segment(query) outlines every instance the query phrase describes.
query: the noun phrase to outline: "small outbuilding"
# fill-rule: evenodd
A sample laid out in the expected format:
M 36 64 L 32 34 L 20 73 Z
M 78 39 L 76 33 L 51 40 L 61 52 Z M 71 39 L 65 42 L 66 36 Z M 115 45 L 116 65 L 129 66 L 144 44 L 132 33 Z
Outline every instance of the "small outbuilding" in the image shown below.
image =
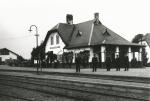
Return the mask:
M 2 48 L 1 50 L 0 48 L 0 64 L 5 62 L 10 59 L 15 60 L 19 59 L 17 58 L 20 57 L 18 54 L 6 48 Z

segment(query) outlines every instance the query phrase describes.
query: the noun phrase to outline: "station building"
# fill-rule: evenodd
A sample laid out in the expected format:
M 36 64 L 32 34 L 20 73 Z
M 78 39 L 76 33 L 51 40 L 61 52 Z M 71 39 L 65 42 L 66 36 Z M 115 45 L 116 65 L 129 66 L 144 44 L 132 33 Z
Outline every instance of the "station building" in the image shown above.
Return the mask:
M 45 45 L 45 52 L 54 52 L 52 53 L 57 54 L 58 58 L 64 53 L 62 52 L 73 52 L 73 63 L 75 60 L 75 54 L 85 50 L 88 50 L 90 54 L 89 58 L 89 62 L 91 62 L 94 54 L 98 54 L 97 55 L 102 63 L 104 63 L 107 56 L 112 58 L 111 59 L 117 58 L 116 57 L 116 55 L 119 55 L 119 57 L 123 57 L 126 55 L 128 55 L 129 59 L 129 63 L 136 55 L 137 60 L 137 61 L 141 62 L 142 60 L 142 49 L 143 45 L 138 44 L 129 42 L 120 35 L 116 33 L 102 24 L 102 23 L 99 19 L 99 13 L 95 13 L 93 19 L 88 21 L 83 22 L 76 24 L 73 23 L 73 17 L 71 14 L 67 14 L 66 17 L 66 23 L 60 23 L 56 24 L 53 28 L 48 31 L 44 41 Z M 136 53 L 138 54 L 134 55 L 132 54 Z

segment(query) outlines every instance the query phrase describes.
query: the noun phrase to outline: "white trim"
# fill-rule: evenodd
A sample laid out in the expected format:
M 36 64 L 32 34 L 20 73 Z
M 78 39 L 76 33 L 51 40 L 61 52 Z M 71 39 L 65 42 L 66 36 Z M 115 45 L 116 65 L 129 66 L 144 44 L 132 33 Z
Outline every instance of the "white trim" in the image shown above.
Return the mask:
M 106 47 L 105 46 L 101 46 L 101 62 L 105 62 L 105 53 Z
M 129 61 L 130 63 L 133 57 L 133 55 L 131 51 L 131 47 L 128 47 L 128 55 Z
M 92 23 L 91 31 L 90 34 L 88 46 L 89 45 L 91 44 L 92 33 L 93 33 L 94 24 Z
M 92 62 L 92 59 L 94 55 L 93 50 L 93 48 L 90 48 L 90 53 L 89 62 Z

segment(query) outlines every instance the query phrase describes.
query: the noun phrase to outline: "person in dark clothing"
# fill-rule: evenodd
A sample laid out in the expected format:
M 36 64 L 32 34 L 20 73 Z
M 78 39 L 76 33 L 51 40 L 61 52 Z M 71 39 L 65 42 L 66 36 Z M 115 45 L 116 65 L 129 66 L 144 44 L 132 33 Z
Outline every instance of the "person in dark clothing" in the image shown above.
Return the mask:
M 94 57 L 92 59 L 92 64 L 93 72 L 96 72 L 98 64 L 98 57 L 97 59 L 96 54 L 94 54 Z
M 42 64 L 41 62 L 42 68 L 46 68 L 46 60 L 42 60 Z
M 129 69 L 129 59 L 127 55 L 126 57 L 125 55 L 124 60 L 125 71 L 128 71 Z
M 75 59 L 76 68 L 76 72 L 80 72 L 81 59 L 81 56 L 80 58 L 79 53 Z
M 58 68 L 59 61 L 56 59 L 54 61 L 54 68 Z
M 111 65 L 112 62 L 110 57 L 106 57 L 105 64 L 106 62 L 106 67 L 107 71 L 110 71 Z
M 65 57 L 63 53 L 62 58 L 62 67 L 65 68 Z
M 111 68 L 115 68 L 116 65 L 115 56 L 112 56 L 111 61 L 112 59 Z
M 133 59 L 131 61 L 131 65 L 134 69 L 135 68 L 137 63 L 137 60 L 134 56 Z
M 71 54 L 67 57 L 69 58 L 68 61 L 69 68 L 71 68 L 73 57 Z
M 115 60 L 116 71 L 120 71 L 120 59 L 118 55 L 117 56 Z

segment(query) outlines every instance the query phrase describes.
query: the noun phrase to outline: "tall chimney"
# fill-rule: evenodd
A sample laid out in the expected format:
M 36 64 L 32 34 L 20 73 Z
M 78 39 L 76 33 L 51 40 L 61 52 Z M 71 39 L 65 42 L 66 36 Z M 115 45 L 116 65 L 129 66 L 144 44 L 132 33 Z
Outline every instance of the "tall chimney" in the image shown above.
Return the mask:
M 72 25 L 73 23 L 73 15 L 69 14 L 67 14 L 66 17 L 66 23 Z
M 101 24 L 101 22 L 99 20 L 99 13 L 94 13 L 94 21 L 95 19 L 94 23 L 97 24 Z
M 99 13 L 94 13 L 94 18 L 99 20 Z

